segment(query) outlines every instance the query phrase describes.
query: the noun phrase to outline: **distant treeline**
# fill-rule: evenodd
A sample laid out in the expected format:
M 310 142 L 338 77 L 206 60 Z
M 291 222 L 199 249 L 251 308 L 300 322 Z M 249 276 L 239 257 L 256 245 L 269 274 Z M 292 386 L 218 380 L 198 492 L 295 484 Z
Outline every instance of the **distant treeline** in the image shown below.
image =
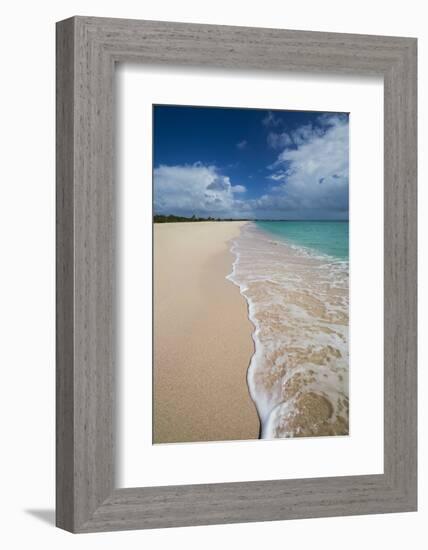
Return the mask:
M 231 221 L 276 222 L 302 222 L 306 221 L 319 222 L 343 222 L 348 223 L 349 220 L 319 220 L 315 219 L 311 220 L 304 219 L 300 220 L 280 219 L 258 218 L 224 218 L 206 217 L 206 218 L 193 215 L 192 217 L 187 217 L 172 215 L 164 215 L 154 214 L 153 219 L 154 223 L 163 223 L 186 222 L 195 222 L 218 221 L 218 222 L 225 221 Z
M 218 218 L 210 217 L 206 218 L 202 217 L 198 217 L 194 215 L 191 217 L 187 217 L 172 215 L 164 215 L 154 214 L 153 219 L 154 223 L 166 223 L 189 222 L 193 222 L 216 221 L 248 221 L 245 219 L 227 218 Z

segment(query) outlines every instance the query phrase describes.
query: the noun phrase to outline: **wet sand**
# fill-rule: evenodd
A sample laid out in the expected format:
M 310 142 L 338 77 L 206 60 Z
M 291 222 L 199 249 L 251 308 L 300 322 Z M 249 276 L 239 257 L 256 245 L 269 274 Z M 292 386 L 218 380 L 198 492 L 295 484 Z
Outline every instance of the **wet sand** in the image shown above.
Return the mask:
M 153 443 L 160 443 L 254 439 L 259 437 L 259 422 L 255 407 L 249 395 L 246 379 L 247 369 L 254 349 L 251 335 L 253 328 L 247 316 L 247 304 L 238 287 L 225 278 L 232 270 L 233 256 L 229 249 L 229 241 L 238 235 L 243 222 L 157 223 L 154 227 L 154 370 Z

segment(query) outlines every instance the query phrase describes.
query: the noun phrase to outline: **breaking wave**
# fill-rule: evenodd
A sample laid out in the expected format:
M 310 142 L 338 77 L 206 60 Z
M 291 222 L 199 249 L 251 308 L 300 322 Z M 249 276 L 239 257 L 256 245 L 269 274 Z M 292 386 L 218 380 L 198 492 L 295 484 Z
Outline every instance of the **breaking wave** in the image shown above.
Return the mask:
M 292 437 L 347 435 L 349 429 L 348 354 L 349 263 L 272 237 L 269 233 L 262 230 L 253 222 L 242 227 L 240 236 L 233 241 L 231 249 L 235 256 L 232 273 L 226 277 L 237 285 L 248 303 L 249 317 L 254 326 L 253 337 L 255 348 L 248 370 L 247 378 L 249 390 L 258 412 L 261 424 L 261 437 L 266 439 Z

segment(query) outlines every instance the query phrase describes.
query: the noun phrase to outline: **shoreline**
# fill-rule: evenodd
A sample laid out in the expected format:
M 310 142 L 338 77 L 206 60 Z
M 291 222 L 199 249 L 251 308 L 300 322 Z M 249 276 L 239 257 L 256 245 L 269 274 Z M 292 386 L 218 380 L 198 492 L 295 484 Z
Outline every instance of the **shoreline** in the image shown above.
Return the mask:
M 258 439 L 260 428 L 259 418 L 248 387 L 247 372 L 255 349 L 252 335 L 254 327 L 249 317 L 248 302 L 238 286 L 228 276 L 232 274 L 235 255 L 231 250 L 230 242 L 239 235 L 241 227 L 248 222 L 215 222 L 179 223 L 171 224 L 154 224 L 154 357 L 153 384 L 153 443 L 194 442 Z
M 261 438 L 305 437 L 348 434 L 349 383 L 348 378 L 348 289 L 347 278 L 348 270 L 331 258 L 327 261 L 317 255 L 307 253 L 304 247 L 293 246 L 283 240 L 272 240 L 272 236 L 262 229 L 248 226 L 242 229 L 236 253 L 237 262 L 230 278 L 241 290 L 248 303 L 248 316 L 254 327 L 253 337 L 255 350 L 248 369 L 248 384 L 250 393 L 258 411 L 261 425 Z M 331 286 L 332 276 L 335 284 Z M 275 272 L 275 279 L 270 278 Z

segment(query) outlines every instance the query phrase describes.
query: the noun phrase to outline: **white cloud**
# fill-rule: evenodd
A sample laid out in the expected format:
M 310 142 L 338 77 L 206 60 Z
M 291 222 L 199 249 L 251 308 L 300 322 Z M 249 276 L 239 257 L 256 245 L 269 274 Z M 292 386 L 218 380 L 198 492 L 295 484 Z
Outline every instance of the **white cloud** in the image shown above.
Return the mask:
M 241 150 L 245 149 L 248 143 L 247 140 L 244 139 L 236 144 L 236 147 L 240 150 Z
M 286 175 L 287 173 L 284 171 L 279 171 L 268 176 L 266 177 L 274 181 L 282 181 Z
M 286 145 L 271 168 L 274 172 L 268 177 L 276 182 L 274 196 L 267 194 L 254 201 L 253 208 L 267 210 L 282 210 L 291 214 L 295 212 L 304 213 L 317 212 L 331 216 L 347 215 L 348 203 L 348 117 L 341 115 L 321 115 L 318 120 L 318 125 L 314 126 L 309 124 L 301 126 L 288 134 L 280 134 L 282 142 Z M 285 140 L 284 135 L 289 136 Z
M 279 149 L 283 147 L 287 147 L 293 143 L 292 139 L 289 134 L 285 132 L 281 133 L 270 132 L 267 137 L 267 142 L 270 147 L 274 149 Z
M 282 122 L 282 120 L 278 117 L 271 111 L 269 111 L 266 116 L 262 119 L 262 124 L 267 127 L 271 126 L 275 126 L 273 127 L 279 126 Z
M 306 124 L 287 133 L 280 133 L 276 147 L 280 147 L 275 162 L 269 167 L 270 173 L 267 177 L 270 182 L 263 190 L 264 194 L 256 198 L 246 198 L 246 187 L 240 184 L 232 184 L 230 178 L 213 165 L 206 165 L 200 162 L 189 165 L 179 165 L 173 166 L 161 165 L 154 169 L 154 208 L 156 213 L 189 216 L 193 215 L 221 217 L 245 217 L 291 219 L 333 219 L 348 218 L 348 117 L 341 115 L 321 115 L 314 124 Z M 256 187 L 251 186 L 251 192 L 255 193 Z
M 246 187 L 242 185 L 235 185 L 234 187 L 233 185 L 231 189 L 233 193 L 242 193 L 246 192 Z
M 208 166 L 201 163 L 197 163 L 190 165 L 179 165 L 173 166 L 161 165 L 154 170 L 154 208 L 156 213 L 183 215 L 208 215 L 231 216 L 245 208 L 245 203 L 235 200 L 234 195 L 244 193 L 247 189 L 241 185 L 232 185 L 228 176 L 219 174 L 218 169 L 214 166 Z
M 333 126 L 340 121 L 344 122 L 347 119 L 341 115 L 337 115 L 323 114 L 318 117 L 318 124 L 314 126 L 313 124 L 309 123 L 301 126 L 288 132 L 283 132 L 279 133 L 275 132 L 270 132 L 267 137 L 267 142 L 269 146 L 275 149 L 287 148 L 292 145 L 297 147 L 311 140 L 315 137 L 322 137 L 328 127 Z

